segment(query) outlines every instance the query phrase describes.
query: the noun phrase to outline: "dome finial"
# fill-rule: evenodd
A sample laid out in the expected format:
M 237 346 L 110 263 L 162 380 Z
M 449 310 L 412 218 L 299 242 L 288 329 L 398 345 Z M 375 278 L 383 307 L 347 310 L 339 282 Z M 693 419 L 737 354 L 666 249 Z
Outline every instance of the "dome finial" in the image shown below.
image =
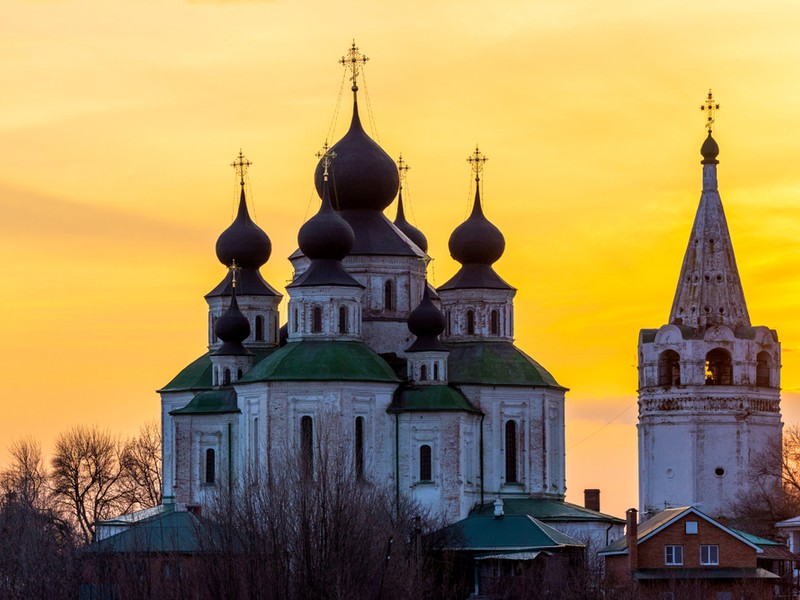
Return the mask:
M 246 159 L 243 155 L 241 148 L 237 158 L 235 160 L 230 166 L 234 167 L 236 173 L 240 178 L 240 184 L 243 188 L 245 184 L 244 180 L 247 170 L 252 164 L 252 162 Z
M 237 284 L 237 274 L 241 271 L 241 267 L 237 264 L 235 258 L 231 264 L 229 268 L 231 272 L 232 286 L 234 296 Z
M 401 153 L 398 160 L 397 165 L 398 172 L 399 178 L 399 187 L 401 191 L 406 178 L 407 171 L 411 168 L 404 160 Z
M 352 44 L 346 55 L 341 58 L 339 62 L 347 69 L 351 71 L 352 90 L 354 94 L 358 91 L 357 78 L 363 68 L 364 64 L 369 60 L 359 49 L 356 45 L 355 40 L 353 40 Z
M 704 103 L 700 108 L 706 115 L 706 128 L 710 136 L 713 132 L 713 128 L 714 128 L 716 112 L 720 107 L 719 103 L 716 102 L 713 97 L 712 91 L 710 88 L 707 97 Z
M 478 145 L 476 144 L 475 151 L 466 159 L 470 163 L 472 169 L 475 174 L 475 178 L 476 182 L 480 182 L 480 174 L 482 173 L 484 165 L 488 158 L 480 152 Z
M 323 181 L 328 182 L 329 170 L 333 161 L 336 157 L 336 153 L 332 150 L 329 149 L 328 142 L 326 140 L 321 150 L 316 153 L 316 157 L 320 160 L 323 167 Z

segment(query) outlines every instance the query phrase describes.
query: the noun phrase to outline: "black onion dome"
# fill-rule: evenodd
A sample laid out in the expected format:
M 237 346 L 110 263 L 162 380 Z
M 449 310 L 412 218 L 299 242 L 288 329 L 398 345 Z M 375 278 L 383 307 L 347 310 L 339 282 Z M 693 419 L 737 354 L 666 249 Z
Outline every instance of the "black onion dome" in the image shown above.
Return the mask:
M 357 103 L 354 103 L 353 115 L 349 131 L 330 150 L 335 153 L 336 170 L 332 180 L 335 191 L 334 204 L 337 210 L 355 210 L 362 209 L 382 211 L 389 206 L 398 192 L 399 180 L 396 163 L 363 129 L 358 114 Z M 315 172 L 315 183 L 318 194 L 322 197 L 324 168 L 320 159 Z
M 227 310 L 217 318 L 214 327 L 214 331 L 217 337 L 224 342 L 229 343 L 242 343 L 250 334 L 250 325 L 248 320 L 242 313 L 239 308 L 235 292 L 231 297 L 231 302 Z
M 233 222 L 219 237 L 216 244 L 216 254 L 221 263 L 228 267 L 235 261 L 237 265 L 243 268 L 258 268 L 267 262 L 271 254 L 271 242 L 266 233 L 251 220 L 247 208 L 244 189 L 242 188 L 237 216 Z
M 485 218 L 481 206 L 479 190 L 477 188 L 472 212 L 467 220 L 456 228 L 451 235 L 449 241 L 450 254 L 454 259 L 462 264 L 482 264 L 491 265 L 501 257 L 505 248 L 505 240 L 499 229 Z
M 307 258 L 314 259 L 328 259 L 340 261 L 346 257 L 352 248 L 355 240 L 352 228 L 331 206 L 328 189 L 328 184 L 326 180 L 323 184 L 322 197 L 322 204 L 319 212 L 303 224 L 298 234 L 298 242 L 300 249 Z
M 428 247 L 428 243 L 425 235 L 420 230 L 409 223 L 405 217 L 402 194 L 402 189 L 400 189 L 398 200 L 397 214 L 393 224 L 423 251 L 427 253 Z
M 416 341 L 405 351 L 410 352 L 437 351 L 447 351 L 446 347 L 439 339 L 439 335 L 445 330 L 445 318 L 441 310 L 436 307 L 431 300 L 429 287 L 426 280 L 424 288 L 423 297 L 420 303 L 410 314 L 408 320 L 408 330 L 416 336 Z
M 717 156 L 719 155 L 719 146 L 712 136 L 711 132 L 710 130 L 701 148 L 701 153 L 704 160 L 700 162 L 703 164 L 718 164 Z

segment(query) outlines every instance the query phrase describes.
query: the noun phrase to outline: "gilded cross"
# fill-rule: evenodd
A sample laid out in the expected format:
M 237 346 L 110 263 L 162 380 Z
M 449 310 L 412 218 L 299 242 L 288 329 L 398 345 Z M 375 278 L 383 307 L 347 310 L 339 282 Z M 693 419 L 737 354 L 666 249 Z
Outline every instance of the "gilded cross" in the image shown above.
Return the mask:
M 478 145 L 476 144 L 475 151 L 466 159 L 470 163 L 473 171 L 476 175 L 476 181 L 480 181 L 480 175 L 482 172 L 484 165 L 488 158 L 480 152 Z
M 246 174 L 248 167 L 252 165 L 252 163 L 244 157 L 241 148 L 238 156 L 235 160 L 230 166 L 234 167 L 236 173 L 240 178 L 241 185 L 244 186 L 244 178 Z
M 331 150 L 327 150 L 327 143 L 325 147 L 326 151 L 321 154 L 321 158 L 322 164 L 324 168 L 323 175 L 324 179 L 327 180 L 329 173 L 329 168 L 336 156 L 335 152 Z M 317 154 L 320 156 L 320 153 Z
M 708 95 L 706 100 L 700 108 L 707 115 L 706 120 L 706 127 L 710 134 L 714 127 L 716 111 L 720 108 L 720 105 L 714 101 L 711 89 L 709 89 Z
M 399 175 L 400 185 L 401 189 L 405 180 L 407 171 L 411 168 L 403 159 L 402 154 L 400 154 L 397 164 L 398 171 Z
M 232 286 L 235 290 L 237 282 L 237 275 L 240 270 L 241 272 L 241 267 L 236 264 L 235 258 L 229 267 L 232 274 Z
M 347 69 L 351 70 L 351 80 L 353 83 L 352 90 L 357 92 L 357 77 L 360 73 L 364 65 L 369 59 L 362 53 L 361 53 L 354 40 L 347 54 L 341 58 L 339 62 Z

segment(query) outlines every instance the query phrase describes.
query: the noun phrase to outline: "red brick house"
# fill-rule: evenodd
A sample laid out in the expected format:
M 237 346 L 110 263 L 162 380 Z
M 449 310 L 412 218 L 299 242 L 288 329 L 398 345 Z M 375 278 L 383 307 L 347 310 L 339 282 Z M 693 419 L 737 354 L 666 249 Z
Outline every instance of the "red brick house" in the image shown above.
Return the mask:
M 678 600 L 683 597 L 714 600 L 728 600 L 773 598 L 780 581 L 779 575 L 758 566 L 766 551 L 756 542 L 760 539 L 726 527 L 692 506 L 666 510 L 638 525 L 636 508 L 627 511 L 626 535 L 598 553 L 604 558 L 606 578 L 613 588 L 657 600 Z

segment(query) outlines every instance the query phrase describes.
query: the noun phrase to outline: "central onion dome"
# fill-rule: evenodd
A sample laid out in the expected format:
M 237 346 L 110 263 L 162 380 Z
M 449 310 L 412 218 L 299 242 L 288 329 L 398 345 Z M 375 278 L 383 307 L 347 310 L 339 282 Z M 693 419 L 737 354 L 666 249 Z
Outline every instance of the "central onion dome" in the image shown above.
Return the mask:
M 446 322 L 443 313 L 433 303 L 430 297 L 429 285 L 425 281 L 423 296 L 420 303 L 410 314 L 408 320 L 408 330 L 418 338 L 406 352 L 437 351 L 447 351 L 446 347 L 439 339 L 439 335 L 444 331 Z
M 370 210 L 381 211 L 389 206 L 397 194 L 399 185 L 399 180 L 396 163 L 364 130 L 359 119 L 357 102 L 354 100 L 353 115 L 349 131 L 329 150 L 335 154 L 336 169 L 332 181 L 334 192 L 332 202 L 337 210 Z M 322 198 L 324 166 L 321 159 L 316 168 L 315 175 L 315 185 L 318 193 Z
M 701 148 L 701 153 L 704 159 L 700 164 L 718 164 L 717 156 L 719 155 L 719 146 L 712 136 L 710 129 L 708 135 Z
M 485 218 L 481 206 L 479 188 L 477 185 L 473 209 L 468 219 L 454 230 L 449 239 L 449 248 L 451 256 L 461 264 L 478 264 L 491 265 L 501 257 L 505 248 L 504 236 L 499 229 Z
M 402 194 L 402 186 L 399 192 L 397 214 L 393 224 L 423 251 L 427 252 L 428 248 L 428 244 L 426 236 L 420 230 L 409 223 L 405 217 Z
M 310 259 L 327 259 L 340 261 L 346 257 L 352 248 L 355 240 L 355 236 L 351 227 L 333 208 L 330 201 L 328 183 L 326 179 L 323 183 L 322 196 L 322 204 L 320 210 L 300 228 L 298 235 L 298 244 L 304 255 Z M 339 165 L 337 156 L 337 171 Z
M 234 263 L 243 268 L 259 268 L 267 262 L 271 254 L 271 242 L 266 233 L 253 222 L 249 215 L 246 202 L 244 187 L 242 187 L 237 216 L 233 222 L 219 237 L 216 244 L 216 253 L 219 260 L 223 265 L 228 266 Z

